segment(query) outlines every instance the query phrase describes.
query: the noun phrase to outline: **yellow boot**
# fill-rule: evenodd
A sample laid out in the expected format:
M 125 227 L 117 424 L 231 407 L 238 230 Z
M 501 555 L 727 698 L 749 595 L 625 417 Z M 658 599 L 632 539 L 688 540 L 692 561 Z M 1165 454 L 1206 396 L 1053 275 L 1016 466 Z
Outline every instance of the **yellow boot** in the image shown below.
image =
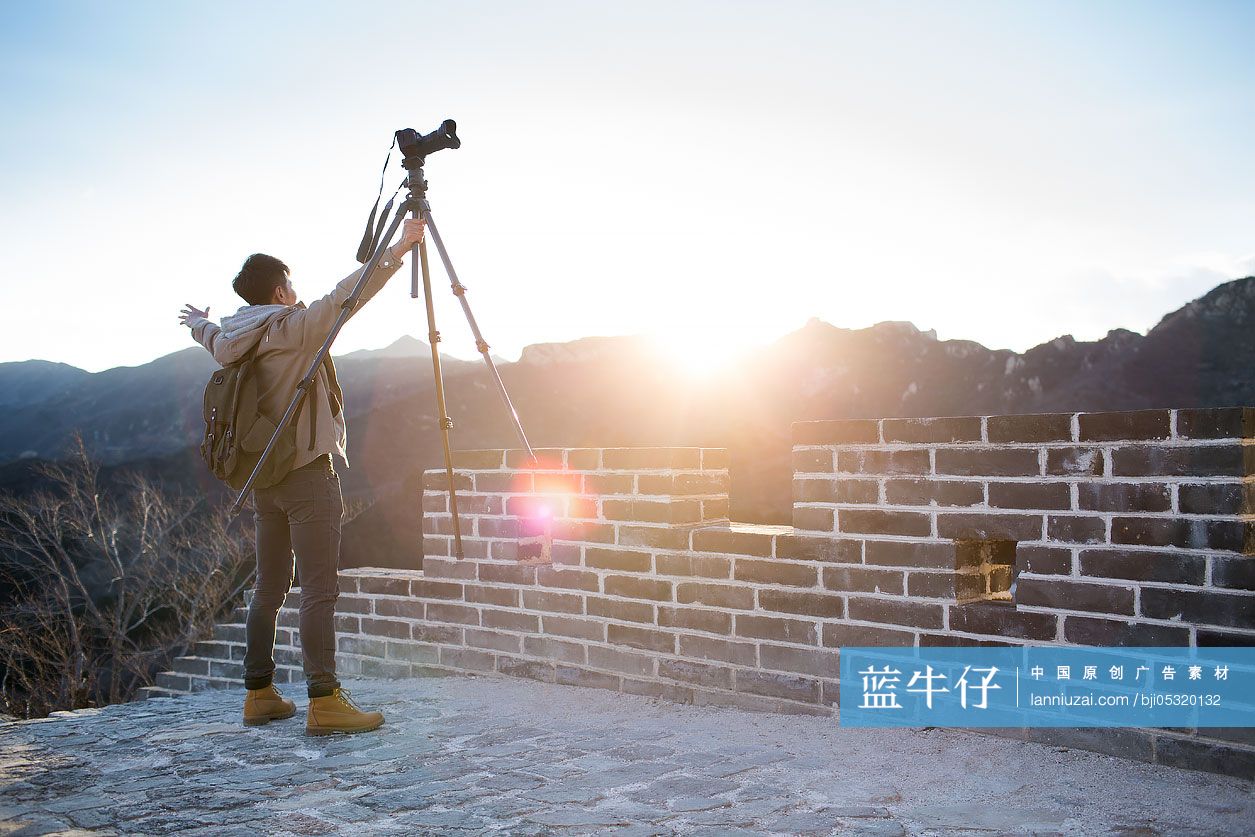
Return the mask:
M 373 730 L 382 725 L 384 718 L 381 712 L 365 712 L 354 704 L 345 688 L 336 688 L 332 695 L 310 698 L 308 705 L 306 735 L 326 735 L 336 733 L 352 733 Z
M 246 695 L 243 712 L 243 720 L 245 725 L 263 725 L 272 720 L 279 720 L 289 718 L 295 714 L 296 708 L 294 702 L 284 698 L 272 684 L 264 688 L 255 690 L 249 689 Z

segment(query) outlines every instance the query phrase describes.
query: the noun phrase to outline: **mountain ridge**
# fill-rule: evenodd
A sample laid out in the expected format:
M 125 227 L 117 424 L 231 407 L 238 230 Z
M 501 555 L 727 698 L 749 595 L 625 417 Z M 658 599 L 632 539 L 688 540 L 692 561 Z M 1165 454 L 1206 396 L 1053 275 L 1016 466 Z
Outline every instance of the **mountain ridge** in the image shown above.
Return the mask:
M 798 406 L 800 418 L 850 414 L 909 415 L 1041 411 L 1083 404 L 1095 409 L 1128 409 L 1167 403 L 1190 407 L 1204 400 L 1255 400 L 1255 391 L 1242 363 L 1226 362 L 1236 354 L 1255 360 L 1255 335 L 1246 334 L 1255 318 L 1255 276 L 1224 283 L 1165 316 L 1145 335 L 1117 327 L 1096 341 L 1078 341 L 1066 334 L 1019 353 L 964 339 L 938 340 L 934 330 L 923 331 L 911 322 L 889 320 L 861 329 L 845 329 L 815 318 L 741 361 L 736 373 L 772 393 L 783 380 L 798 379 L 802 385 L 776 394 Z M 141 365 L 92 373 L 42 359 L 0 365 L 0 463 L 24 456 L 57 458 L 72 428 L 82 429 L 93 451 L 109 462 L 170 453 L 199 438 L 201 389 L 216 364 L 200 347 L 189 347 Z M 431 354 L 428 345 L 407 334 L 383 349 L 353 352 L 338 357 L 350 417 L 414 398 L 431 389 L 430 367 L 420 361 Z M 680 374 L 666 365 L 667 356 L 640 334 L 529 344 L 517 363 L 499 362 L 503 376 L 543 390 L 548 386 L 528 371 L 560 367 L 579 378 L 578 368 L 606 368 L 607 375 L 625 375 L 622 365 L 654 370 L 660 382 Z M 482 365 L 441 355 L 446 378 L 456 379 Z
M 706 378 L 693 378 L 639 335 L 592 338 L 539 346 L 518 362 L 500 364 L 501 375 L 533 447 L 703 445 L 731 450 L 733 518 L 749 522 L 787 522 L 791 495 L 790 425 L 797 420 L 1011 414 L 1255 404 L 1255 329 L 1255 276 L 1222 284 L 1165 316 L 1144 335 L 1117 327 L 1093 342 L 1062 335 L 1019 353 L 961 339 L 942 340 L 908 322 L 888 321 L 860 329 L 845 329 L 815 318 L 741 360 L 730 371 Z M 97 373 L 39 403 L 0 411 L 0 464 L 27 452 L 53 459 L 73 428 L 82 428 L 93 451 L 109 465 L 142 461 L 168 478 L 208 490 L 194 449 L 201 433 L 200 396 L 205 378 L 214 365 L 208 354 L 194 347 L 146 365 Z M 387 528 L 399 533 L 397 522 L 419 514 L 413 495 L 420 471 L 443 463 L 429 366 L 415 358 L 370 355 L 337 359 L 345 386 L 351 467 L 342 472 L 346 495 L 384 504 L 362 520 L 388 520 Z M 515 431 L 482 364 L 457 360 L 444 367 L 453 448 L 519 447 Z M 414 548 L 374 530 L 358 540 L 369 555 Z M 5 485 L 21 485 L 21 470 L 6 469 Z
M 1230 305 L 1233 291 L 1240 290 L 1247 299 L 1255 298 L 1255 276 L 1247 276 L 1222 283 L 1200 297 L 1163 316 L 1145 335 L 1122 327 L 1111 328 L 1104 337 L 1091 341 L 1077 341 L 1072 334 L 1063 334 L 1018 352 L 1008 349 L 995 349 L 968 338 L 938 339 L 936 329 L 920 329 L 914 322 L 903 320 L 884 320 L 860 329 L 849 329 L 832 324 L 818 317 L 811 317 L 799 329 L 781 336 L 779 340 L 814 326 L 849 332 L 873 330 L 903 331 L 929 338 L 941 344 L 957 343 L 970 344 L 989 352 L 1007 352 L 1024 356 L 1044 347 L 1055 347 L 1061 341 L 1079 345 L 1095 345 L 1118 335 L 1134 338 L 1143 338 L 1175 317 L 1215 316 L 1217 308 L 1242 311 Z M 60 375 L 64 380 L 74 380 L 129 369 L 139 369 L 179 357 L 202 353 L 197 347 L 186 347 L 137 365 L 112 367 L 94 373 L 64 362 L 38 358 L 0 362 L 0 406 L 22 401 L 22 392 L 14 393 L 16 380 L 13 376 L 17 371 L 32 379 L 38 375 L 44 378 Z M 555 357 L 565 360 L 584 359 L 603 353 L 611 348 L 609 344 L 619 341 L 637 342 L 646 339 L 641 333 L 620 335 L 591 335 L 568 341 L 544 341 L 524 346 L 518 362 L 545 362 Z M 411 335 L 404 334 L 380 349 L 358 349 L 341 355 L 332 353 L 336 360 L 430 357 L 430 345 Z M 442 362 L 475 362 L 442 353 Z M 494 363 L 501 365 L 515 362 L 493 354 Z M 1243 322 L 1252 318 L 1243 313 Z

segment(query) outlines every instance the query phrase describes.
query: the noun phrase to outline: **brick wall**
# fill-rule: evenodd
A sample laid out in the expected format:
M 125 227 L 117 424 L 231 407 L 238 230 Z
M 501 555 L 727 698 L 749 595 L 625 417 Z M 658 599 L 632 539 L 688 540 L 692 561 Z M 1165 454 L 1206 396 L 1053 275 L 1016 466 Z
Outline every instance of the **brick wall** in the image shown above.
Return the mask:
M 1252 410 L 1227 409 L 806 423 L 795 427 L 794 525 L 860 550 L 840 579 L 848 585 L 848 616 L 863 621 L 898 621 L 922 644 L 998 638 L 1094 645 L 1249 645 L 1255 636 L 1255 567 L 1251 519 Z M 904 603 L 903 619 L 882 619 L 889 601 Z M 879 584 L 878 603 L 860 602 L 854 594 Z
M 793 527 L 729 523 L 727 457 L 719 448 L 541 450 L 541 467 L 529 466 L 519 451 L 462 451 L 454 459 L 465 555 L 455 559 L 445 471 L 426 473 L 423 572 L 361 570 L 343 574 L 338 620 L 341 667 L 348 673 L 407 677 L 440 671 L 486 672 L 619 690 L 689 703 L 729 704 L 769 710 L 831 713 L 838 701 L 838 649 L 843 645 L 914 644 L 1249 645 L 1255 638 L 1255 564 L 1250 501 L 1255 410 L 1234 409 L 811 422 L 794 425 Z M 1255 741 L 1250 730 L 1035 730 L 1008 733 L 1200 769 L 1255 776 Z M 168 675 L 163 685 L 183 689 L 219 676 L 238 677 L 238 626 L 223 626 L 228 638 L 179 664 L 197 670 Z M 281 648 L 288 675 L 299 681 L 299 651 L 293 643 Z

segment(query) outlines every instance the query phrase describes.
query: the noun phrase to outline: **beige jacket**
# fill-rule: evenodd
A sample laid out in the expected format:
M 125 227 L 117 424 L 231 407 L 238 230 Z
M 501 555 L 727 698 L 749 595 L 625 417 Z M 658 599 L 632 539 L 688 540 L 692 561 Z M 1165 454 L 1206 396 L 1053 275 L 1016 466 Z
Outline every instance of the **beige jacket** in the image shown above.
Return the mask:
M 332 328 L 344 301 L 351 295 L 363 268 L 359 268 L 338 283 L 333 291 L 307 306 L 250 305 L 223 319 L 221 327 L 201 316 L 187 320 L 193 336 L 223 366 L 239 361 L 254 347 L 258 347 L 254 365 L 261 412 L 277 423 L 295 395 L 297 386 Z M 338 454 L 348 466 L 346 425 L 343 410 L 333 410 L 326 366 L 320 366 L 311 393 L 297 416 L 297 454 L 292 468 L 302 466 L 325 454 Z M 357 309 L 372 298 L 400 268 L 401 263 L 386 252 L 358 300 Z M 310 445 L 311 425 L 314 439 Z

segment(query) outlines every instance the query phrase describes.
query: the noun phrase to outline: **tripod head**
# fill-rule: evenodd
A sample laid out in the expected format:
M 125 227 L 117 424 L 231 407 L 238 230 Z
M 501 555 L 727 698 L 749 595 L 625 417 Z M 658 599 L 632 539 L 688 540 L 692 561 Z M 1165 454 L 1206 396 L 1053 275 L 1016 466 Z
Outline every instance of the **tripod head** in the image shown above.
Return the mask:
M 421 167 L 423 160 L 428 154 L 448 148 L 460 148 L 460 140 L 456 134 L 456 124 L 453 119 L 444 120 L 438 129 L 426 135 L 422 135 L 413 129 L 402 129 L 395 132 L 397 144 L 405 159 L 403 164 L 406 168 Z

